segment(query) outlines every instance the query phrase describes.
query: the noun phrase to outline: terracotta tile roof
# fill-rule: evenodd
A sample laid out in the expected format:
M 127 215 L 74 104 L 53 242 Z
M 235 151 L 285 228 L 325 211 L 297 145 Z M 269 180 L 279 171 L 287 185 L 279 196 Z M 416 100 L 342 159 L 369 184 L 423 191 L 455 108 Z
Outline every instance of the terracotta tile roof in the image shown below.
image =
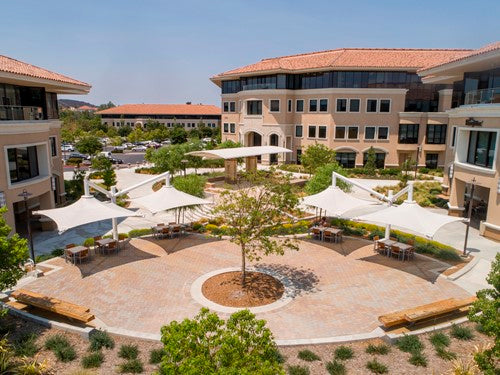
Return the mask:
M 271 71 L 277 71 L 290 72 L 303 70 L 350 69 L 417 69 L 444 62 L 469 54 L 472 50 L 462 49 L 391 49 L 369 48 L 346 48 L 265 59 L 259 62 L 239 68 L 227 71 L 213 77 L 215 79 L 228 76 Z
M 84 105 L 79 107 L 76 109 L 84 111 L 89 111 L 87 110 L 93 111 L 97 110 L 97 107 L 90 106 L 86 105 Z
M 419 69 L 419 72 L 422 71 L 451 63 L 469 58 L 475 56 L 487 53 L 495 50 L 499 50 L 500 48 L 500 41 L 499 41 L 492 43 L 475 50 L 473 50 L 466 54 L 461 56 L 456 57 L 447 61 L 446 61 L 428 66 Z
M 221 115 L 221 109 L 213 105 L 191 104 L 127 104 L 96 112 L 98 114 L 116 114 L 120 115 L 124 114 L 133 115 Z
M 32 77 L 44 79 L 88 87 L 91 87 L 91 85 L 81 81 L 76 80 L 71 78 L 27 63 L 2 55 L 0 55 L 0 71 Z

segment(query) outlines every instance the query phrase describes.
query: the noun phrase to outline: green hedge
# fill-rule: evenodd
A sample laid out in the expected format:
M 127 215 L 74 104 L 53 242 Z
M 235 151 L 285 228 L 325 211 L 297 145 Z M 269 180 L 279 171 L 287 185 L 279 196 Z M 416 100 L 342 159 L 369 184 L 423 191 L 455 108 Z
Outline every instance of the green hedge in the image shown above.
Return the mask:
M 307 233 L 311 225 L 312 224 L 308 221 L 303 220 L 296 223 L 287 223 L 277 226 L 270 228 L 269 229 L 268 235 L 287 235 L 296 234 Z M 206 231 L 215 236 L 223 236 L 229 234 L 229 227 L 222 225 L 215 224 L 213 221 L 208 223 L 204 226 L 199 223 L 194 224 L 192 229 L 200 231 L 202 228 Z
M 64 249 L 57 248 L 57 249 L 52 250 L 51 253 L 47 254 L 44 254 L 36 256 L 36 262 L 39 263 L 55 257 L 62 256 L 64 253 Z
M 134 229 L 129 232 L 128 233 L 128 237 L 131 238 L 139 237 L 152 234 L 152 229 L 150 228 L 146 228 L 142 229 Z

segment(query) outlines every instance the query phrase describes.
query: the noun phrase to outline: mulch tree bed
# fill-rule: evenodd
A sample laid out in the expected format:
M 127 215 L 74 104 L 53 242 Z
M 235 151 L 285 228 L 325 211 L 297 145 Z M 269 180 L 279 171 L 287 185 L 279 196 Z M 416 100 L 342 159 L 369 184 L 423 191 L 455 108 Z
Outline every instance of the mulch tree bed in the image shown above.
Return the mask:
M 205 281 L 202 287 L 202 293 L 208 299 L 220 305 L 231 307 L 252 307 L 266 305 L 276 301 L 280 299 L 284 292 L 284 287 L 282 283 L 270 275 L 259 272 L 247 272 L 245 286 L 242 285 L 241 271 L 235 271 L 231 272 L 223 273 L 214 276 Z

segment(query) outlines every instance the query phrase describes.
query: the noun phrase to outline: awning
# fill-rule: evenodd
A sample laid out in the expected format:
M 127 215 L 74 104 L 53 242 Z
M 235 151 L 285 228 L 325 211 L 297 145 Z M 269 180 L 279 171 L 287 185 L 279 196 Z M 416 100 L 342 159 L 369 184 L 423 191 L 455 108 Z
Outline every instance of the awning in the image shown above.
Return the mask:
M 427 124 L 438 125 L 446 125 L 446 122 L 445 121 L 430 119 L 428 119 Z
M 103 220 L 125 217 L 138 216 L 142 215 L 109 202 L 104 202 L 97 200 L 93 195 L 83 195 L 79 200 L 72 204 L 65 207 L 45 210 L 34 211 L 33 214 L 38 214 L 46 216 L 56 222 L 59 232 L 63 232 L 71 228 L 86 224 Z
M 417 121 L 405 119 L 400 119 L 399 122 L 399 124 L 419 124 L 419 122 Z
M 195 151 L 186 153 L 186 155 L 190 155 L 202 157 L 205 159 L 235 159 L 244 157 L 257 156 L 269 154 L 286 153 L 291 153 L 292 151 L 288 149 L 282 147 L 274 146 L 255 146 L 251 147 L 242 147 L 219 149 L 209 150 Z

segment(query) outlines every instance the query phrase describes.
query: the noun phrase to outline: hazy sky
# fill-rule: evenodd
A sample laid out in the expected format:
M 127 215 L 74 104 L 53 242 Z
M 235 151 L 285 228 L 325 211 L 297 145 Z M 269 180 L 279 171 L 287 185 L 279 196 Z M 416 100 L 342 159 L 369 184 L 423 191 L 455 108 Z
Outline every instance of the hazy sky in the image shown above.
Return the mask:
M 0 0 L 0 30 L 2 37 L 0 53 L 24 61 L 88 82 L 93 86 L 90 95 L 70 97 L 99 104 L 110 100 L 117 104 L 132 103 L 182 103 L 186 101 L 219 104 L 220 90 L 208 79 L 212 75 L 268 57 L 345 47 L 476 48 L 500 39 L 500 1 L 467 0 L 369 1 L 222 0 L 203 1 L 187 0 L 176 1 L 144 0 Z

